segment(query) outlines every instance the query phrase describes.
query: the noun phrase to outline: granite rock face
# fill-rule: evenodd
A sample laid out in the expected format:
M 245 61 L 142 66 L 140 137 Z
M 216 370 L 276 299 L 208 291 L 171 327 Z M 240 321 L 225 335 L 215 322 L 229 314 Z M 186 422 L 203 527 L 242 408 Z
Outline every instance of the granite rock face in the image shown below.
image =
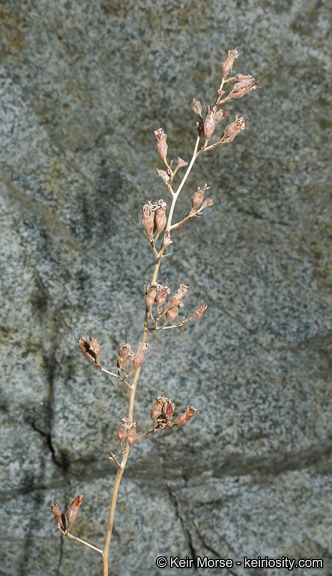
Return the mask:
M 220 66 L 228 50 L 240 46 L 234 72 L 259 76 L 262 89 L 234 102 L 230 117 L 245 113 L 248 129 L 231 143 L 200 157 L 178 203 L 178 218 L 189 212 L 192 193 L 207 181 L 214 206 L 173 234 L 173 258 L 164 262 L 160 278 L 175 288 L 187 280 L 191 288 L 183 311 L 187 316 L 207 297 L 210 306 L 200 321 L 151 338 L 137 396 L 135 416 L 139 433 L 150 427 L 149 410 L 157 395 L 166 392 L 181 413 L 190 404 L 201 409 L 185 427 L 145 439 L 133 448 L 120 491 L 112 549 L 112 574 L 120 576 L 158 574 L 157 556 L 233 558 L 235 576 L 288 574 L 274 568 L 244 568 L 243 558 L 323 558 L 324 569 L 306 568 L 305 576 L 332 574 L 331 427 L 332 276 L 331 119 L 331 46 L 329 34 L 330 1 L 306 1 L 191 2 L 87 0 L 9 0 L 0 2 L 0 220 L 1 465 L 0 574 L 15 576 L 101 575 L 100 556 L 60 536 L 47 506 L 56 497 L 61 507 L 83 492 L 81 514 L 72 532 L 102 548 L 116 467 L 104 457 L 117 448 L 116 431 L 126 409 L 126 390 L 93 368 L 80 352 L 74 340 L 89 331 L 102 343 L 105 368 L 114 369 L 120 342 L 129 340 L 134 348 L 141 337 L 144 314 L 144 285 L 151 281 L 154 260 L 141 221 L 141 207 L 149 198 L 170 198 L 155 168 L 163 168 L 153 131 L 161 125 L 168 135 L 169 157 L 190 160 L 196 131 L 191 98 L 212 102 L 220 81 Z M 176 573 L 170 565 L 161 571 L 165 576 Z M 184 568 L 180 574 L 193 574 L 193 568 Z

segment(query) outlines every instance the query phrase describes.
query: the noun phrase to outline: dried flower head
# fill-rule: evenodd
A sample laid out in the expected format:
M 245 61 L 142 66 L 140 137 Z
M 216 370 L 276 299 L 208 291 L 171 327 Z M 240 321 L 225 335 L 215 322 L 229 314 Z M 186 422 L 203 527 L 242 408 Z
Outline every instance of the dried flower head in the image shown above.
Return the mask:
M 124 439 L 125 439 L 129 428 L 128 423 L 128 417 L 127 419 L 126 417 L 121 419 L 119 428 L 117 432 L 117 435 L 119 440 L 121 444 L 121 446 Z
M 167 155 L 168 147 L 166 140 L 167 140 L 167 136 L 162 128 L 157 129 L 159 130 L 154 131 L 154 133 L 157 139 L 157 146 L 158 152 L 166 164 L 167 164 L 167 160 L 166 159 Z
M 152 420 L 155 423 L 162 413 L 164 404 L 166 400 L 165 394 L 163 394 L 158 396 L 155 403 L 152 407 L 150 412 Z
M 159 312 L 160 311 L 165 302 L 167 297 L 170 294 L 170 290 L 167 285 L 160 285 L 159 291 L 156 297 L 156 303 L 158 307 Z
M 195 210 L 197 210 L 202 203 L 204 199 L 204 195 L 206 190 L 210 188 L 206 183 L 203 187 L 199 187 L 194 194 L 192 198 L 192 208 Z
M 129 343 L 121 343 L 121 344 L 117 359 L 117 367 L 123 371 L 128 364 L 133 355 L 131 351 L 131 347 Z
M 83 494 L 81 494 L 74 499 L 70 505 L 67 511 L 66 515 L 68 523 L 68 527 L 67 531 L 68 533 L 72 525 L 76 520 L 79 514 L 80 507 L 83 499 Z
M 50 505 L 48 506 L 51 510 L 58 525 L 61 527 L 62 531 L 66 531 L 66 519 L 64 514 L 59 507 L 56 502 L 55 497 L 54 499 L 54 505 Z
M 155 216 L 152 203 L 150 201 L 144 205 L 143 208 L 143 213 L 142 224 L 147 233 L 150 238 L 152 237 L 155 231 Z
M 99 365 L 99 356 L 101 355 L 102 349 L 95 338 L 88 334 L 89 341 L 84 337 L 80 338 L 77 343 L 83 353 L 85 357 Z
M 167 218 L 165 208 L 166 210 L 166 203 L 163 203 L 163 205 L 158 207 L 156 211 L 155 221 L 156 225 L 157 233 L 160 234 L 165 227 L 167 222 Z
M 231 71 L 233 66 L 234 60 L 235 59 L 239 57 L 238 48 L 237 46 L 234 50 L 229 50 L 228 53 L 227 59 L 223 62 L 222 67 L 222 74 L 224 79 L 226 78 Z
M 207 107 L 207 114 L 204 123 L 203 132 L 204 130 L 204 135 L 207 141 L 211 138 L 214 132 L 216 123 L 215 121 L 215 117 L 216 107 L 214 106 L 212 107 Z
M 255 90 L 260 87 L 256 85 L 258 81 L 255 80 L 253 76 L 248 76 L 250 77 L 246 77 L 240 81 L 235 84 L 231 92 L 231 97 L 234 98 L 240 98 L 242 97 L 249 92 Z
M 202 110 L 202 105 L 200 101 L 198 99 L 194 98 L 192 102 L 192 109 L 195 114 L 201 116 Z
M 127 442 L 130 447 L 134 445 L 137 439 L 136 430 L 136 422 L 132 422 L 130 425 L 127 436 Z
M 155 301 L 156 295 L 157 294 L 158 284 L 156 283 L 153 284 L 148 286 L 147 291 L 148 289 L 148 292 L 145 299 L 146 303 L 146 306 L 148 310 L 152 310 L 151 309 Z
M 132 361 L 133 369 L 136 370 L 141 367 L 144 361 L 144 354 L 148 347 L 146 343 L 140 342 L 138 348 L 137 352 L 134 355 Z
M 198 410 L 194 408 L 190 406 L 189 405 L 186 412 L 180 415 L 174 420 L 173 425 L 182 425 L 186 423 L 197 411 Z
M 171 239 L 170 232 L 167 230 L 164 235 L 163 243 L 163 247 L 165 248 L 172 244 L 174 242 Z
M 205 311 L 207 309 L 208 305 L 207 303 L 204 303 L 199 306 L 199 307 L 195 312 L 193 316 L 195 319 L 199 319 Z
M 245 122 L 244 117 L 240 117 L 239 119 L 237 114 L 235 120 L 235 121 L 227 126 L 226 126 L 225 130 L 223 134 L 223 138 L 224 142 L 228 142 L 226 143 L 232 142 L 237 134 L 245 129 Z

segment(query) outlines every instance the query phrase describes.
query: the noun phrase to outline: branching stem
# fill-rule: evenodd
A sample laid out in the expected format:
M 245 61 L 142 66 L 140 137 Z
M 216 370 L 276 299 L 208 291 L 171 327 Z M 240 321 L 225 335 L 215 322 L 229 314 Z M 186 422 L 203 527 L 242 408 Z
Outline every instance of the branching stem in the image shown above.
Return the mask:
M 109 550 L 114 522 L 114 518 L 118 493 L 123 474 L 126 466 L 130 451 L 130 447 L 127 443 L 125 451 L 120 465 L 117 472 L 112 495 L 109 518 L 104 549 L 102 553 L 103 561 L 103 576 L 108 576 L 109 554 Z M 172 202 L 169 213 L 166 228 L 168 232 L 171 230 L 173 215 L 177 200 L 191 171 L 195 161 L 198 156 L 197 152 L 199 144 L 200 138 L 198 135 L 191 161 L 181 182 L 176 192 L 172 192 Z M 136 390 L 140 374 L 141 366 L 135 372 L 133 380 L 130 389 L 128 415 L 129 420 L 133 420 L 134 405 Z M 157 281 L 161 260 L 163 256 L 164 248 L 162 245 L 154 269 L 151 285 Z M 147 342 L 149 331 L 149 310 L 146 309 L 144 323 L 143 336 L 142 340 L 144 344 Z M 141 436 L 140 438 L 150 433 L 149 432 Z

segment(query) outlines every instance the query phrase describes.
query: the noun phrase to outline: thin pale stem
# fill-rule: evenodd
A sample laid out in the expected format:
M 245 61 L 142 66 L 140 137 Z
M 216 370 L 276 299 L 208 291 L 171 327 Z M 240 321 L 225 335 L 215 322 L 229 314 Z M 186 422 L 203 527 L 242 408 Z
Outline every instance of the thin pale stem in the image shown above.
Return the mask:
M 118 493 L 121 481 L 130 452 L 130 448 L 128 442 L 121 462 L 121 466 L 118 469 L 114 485 L 111 502 L 109 519 L 108 524 L 104 549 L 102 553 L 103 559 L 103 576 L 108 576 L 109 552 L 113 526 Z M 173 215 L 177 199 L 190 173 L 198 154 L 197 153 L 200 138 L 198 135 L 191 161 L 181 182 L 176 192 L 172 194 L 172 202 L 168 217 L 166 229 L 169 232 L 171 228 Z M 133 381 L 131 385 L 129 398 L 128 419 L 133 420 L 134 405 L 136 390 L 140 374 L 141 366 L 135 372 Z M 164 248 L 161 247 L 156 264 L 155 265 L 151 285 L 157 281 L 161 260 L 163 256 Z M 147 342 L 149 331 L 149 310 L 146 308 L 144 323 L 143 338 L 142 337 L 143 344 Z
M 103 553 L 103 551 L 85 541 L 69 533 L 65 533 L 59 526 L 59 528 L 63 535 L 70 539 L 74 540 L 88 547 L 98 553 L 102 555 Z
M 129 390 L 133 389 L 132 388 L 132 386 L 123 378 L 119 375 L 111 372 L 104 368 L 103 369 L 100 365 L 98 366 L 101 371 L 122 381 Z

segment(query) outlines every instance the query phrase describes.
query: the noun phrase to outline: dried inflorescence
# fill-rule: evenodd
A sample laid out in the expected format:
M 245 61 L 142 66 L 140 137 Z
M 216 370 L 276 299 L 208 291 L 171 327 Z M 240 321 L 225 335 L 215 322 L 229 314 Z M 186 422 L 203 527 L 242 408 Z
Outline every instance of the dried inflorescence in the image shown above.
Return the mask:
M 88 334 L 89 342 L 85 337 L 81 337 L 77 342 L 78 345 L 86 358 L 93 361 L 95 364 L 99 365 L 99 358 L 101 354 L 102 350 L 101 346 L 100 346 L 95 338 Z
M 123 440 L 127 439 L 127 442 L 130 447 L 133 446 L 137 439 L 136 432 L 136 422 L 132 421 L 129 417 L 123 417 L 120 422 L 120 426 L 117 432 L 117 435 L 121 445 L 121 450 L 122 448 Z
M 157 150 L 164 163 L 164 169 L 157 170 L 173 199 L 167 217 L 165 200 L 150 199 L 143 207 L 142 225 L 148 236 L 156 261 L 151 283 L 145 289 L 145 314 L 143 336 L 135 353 L 129 343 L 121 343 L 117 358 L 117 375 L 101 367 L 99 360 L 102 350 L 96 339 L 90 335 L 86 338 L 82 337 L 77 343 L 86 358 L 91 361 L 102 371 L 122 381 L 130 393 L 128 416 L 121 419 L 117 434 L 121 447 L 121 454 L 116 455 L 111 452 L 110 459 L 118 465 L 119 469 L 113 494 L 105 547 L 103 552 L 68 533 L 77 518 L 82 501 L 82 494 L 73 500 L 65 516 L 55 501 L 50 507 L 58 526 L 65 536 L 76 539 L 99 552 L 103 558 L 103 574 L 108 574 L 109 545 L 119 484 L 132 446 L 141 438 L 155 432 L 186 424 L 198 410 L 190 405 L 185 412 L 174 418 L 175 407 L 174 402 L 164 394 L 159 395 L 151 408 L 152 429 L 137 437 L 136 430 L 136 423 L 133 418 L 135 394 L 142 365 L 144 361 L 149 334 L 159 330 L 175 329 L 194 319 L 200 319 L 209 304 L 205 301 L 196 309 L 193 315 L 172 324 L 177 317 L 189 288 L 187 283 L 181 283 L 177 291 L 170 296 L 171 292 L 167 281 L 166 284 L 157 282 L 161 260 L 171 255 L 164 253 L 165 249 L 173 243 L 171 232 L 182 227 L 186 221 L 202 215 L 204 209 L 213 204 L 213 199 L 204 197 L 210 188 L 206 183 L 192 192 L 191 209 L 181 221 L 172 223 L 176 201 L 198 156 L 213 149 L 220 144 L 231 143 L 237 135 L 246 129 L 244 116 L 236 115 L 234 121 L 226 125 L 219 139 L 214 142 L 217 126 L 230 111 L 225 110 L 225 104 L 232 99 L 240 99 L 248 93 L 256 90 L 258 81 L 251 75 L 237 74 L 230 78 L 235 60 L 239 57 L 238 47 L 228 51 L 227 57 L 222 64 L 222 78 L 215 100 L 211 105 L 203 104 L 195 97 L 192 102 L 192 110 L 198 118 L 196 125 L 198 134 L 192 157 L 189 164 L 179 156 L 174 170 L 172 161 L 167 160 L 168 151 L 167 136 L 161 127 L 154 132 L 157 139 Z M 177 190 L 173 189 L 174 179 L 179 169 L 188 166 Z M 156 247 L 159 236 L 159 252 Z
M 252 91 L 256 90 L 258 81 L 251 75 L 238 74 L 231 78 L 228 77 L 232 70 L 234 64 L 234 60 L 239 57 L 238 47 L 233 50 L 228 50 L 228 55 L 222 66 L 222 80 L 215 103 L 212 106 L 208 105 L 204 105 L 205 111 L 205 120 L 202 115 L 203 106 L 197 98 L 194 98 L 192 102 L 192 111 L 201 118 L 197 124 L 199 136 L 205 135 L 205 144 L 200 152 L 213 148 L 218 144 L 231 142 L 240 131 L 245 128 L 243 116 L 242 129 L 234 131 L 234 124 L 239 120 L 237 115 L 235 122 L 230 125 L 232 128 L 227 126 L 219 140 L 216 144 L 208 146 L 209 142 L 215 131 L 216 125 L 223 120 L 228 112 L 224 110 L 221 106 L 229 100 L 233 98 L 241 98 L 246 94 Z M 236 82 L 227 95 L 223 87 L 232 82 Z M 232 137 L 230 137 L 230 129 L 232 132 Z
M 68 534 L 72 525 L 76 520 L 79 514 L 80 508 L 83 498 L 83 494 L 80 494 L 73 500 L 67 510 L 66 515 L 62 512 L 54 499 L 54 505 L 49 505 L 55 519 L 60 529 L 67 534 Z
M 143 207 L 143 211 L 142 224 L 151 240 L 155 232 L 157 231 L 157 235 L 159 235 L 165 227 L 167 222 L 166 209 L 167 205 L 162 198 L 158 201 L 149 200 Z
M 151 416 L 153 423 L 153 430 L 161 430 L 169 428 L 175 425 L 182 425 L 186 423 L 195 413 L 198 410 L 189 406 L 186 412 L 180 415 L 172 422 L 173 417 L 175 409 L 174 402 L 163 394 L 158 396 L 154 404 L 151 409 Z
M 120 348 L 117 359 L 117 368 L 123 372 L 125 373 L 125 369 L 128 365 L 131 359 L 133 358 L 134 352 L 131 351 L 131 347 L 129 343 L 121 343 Z

